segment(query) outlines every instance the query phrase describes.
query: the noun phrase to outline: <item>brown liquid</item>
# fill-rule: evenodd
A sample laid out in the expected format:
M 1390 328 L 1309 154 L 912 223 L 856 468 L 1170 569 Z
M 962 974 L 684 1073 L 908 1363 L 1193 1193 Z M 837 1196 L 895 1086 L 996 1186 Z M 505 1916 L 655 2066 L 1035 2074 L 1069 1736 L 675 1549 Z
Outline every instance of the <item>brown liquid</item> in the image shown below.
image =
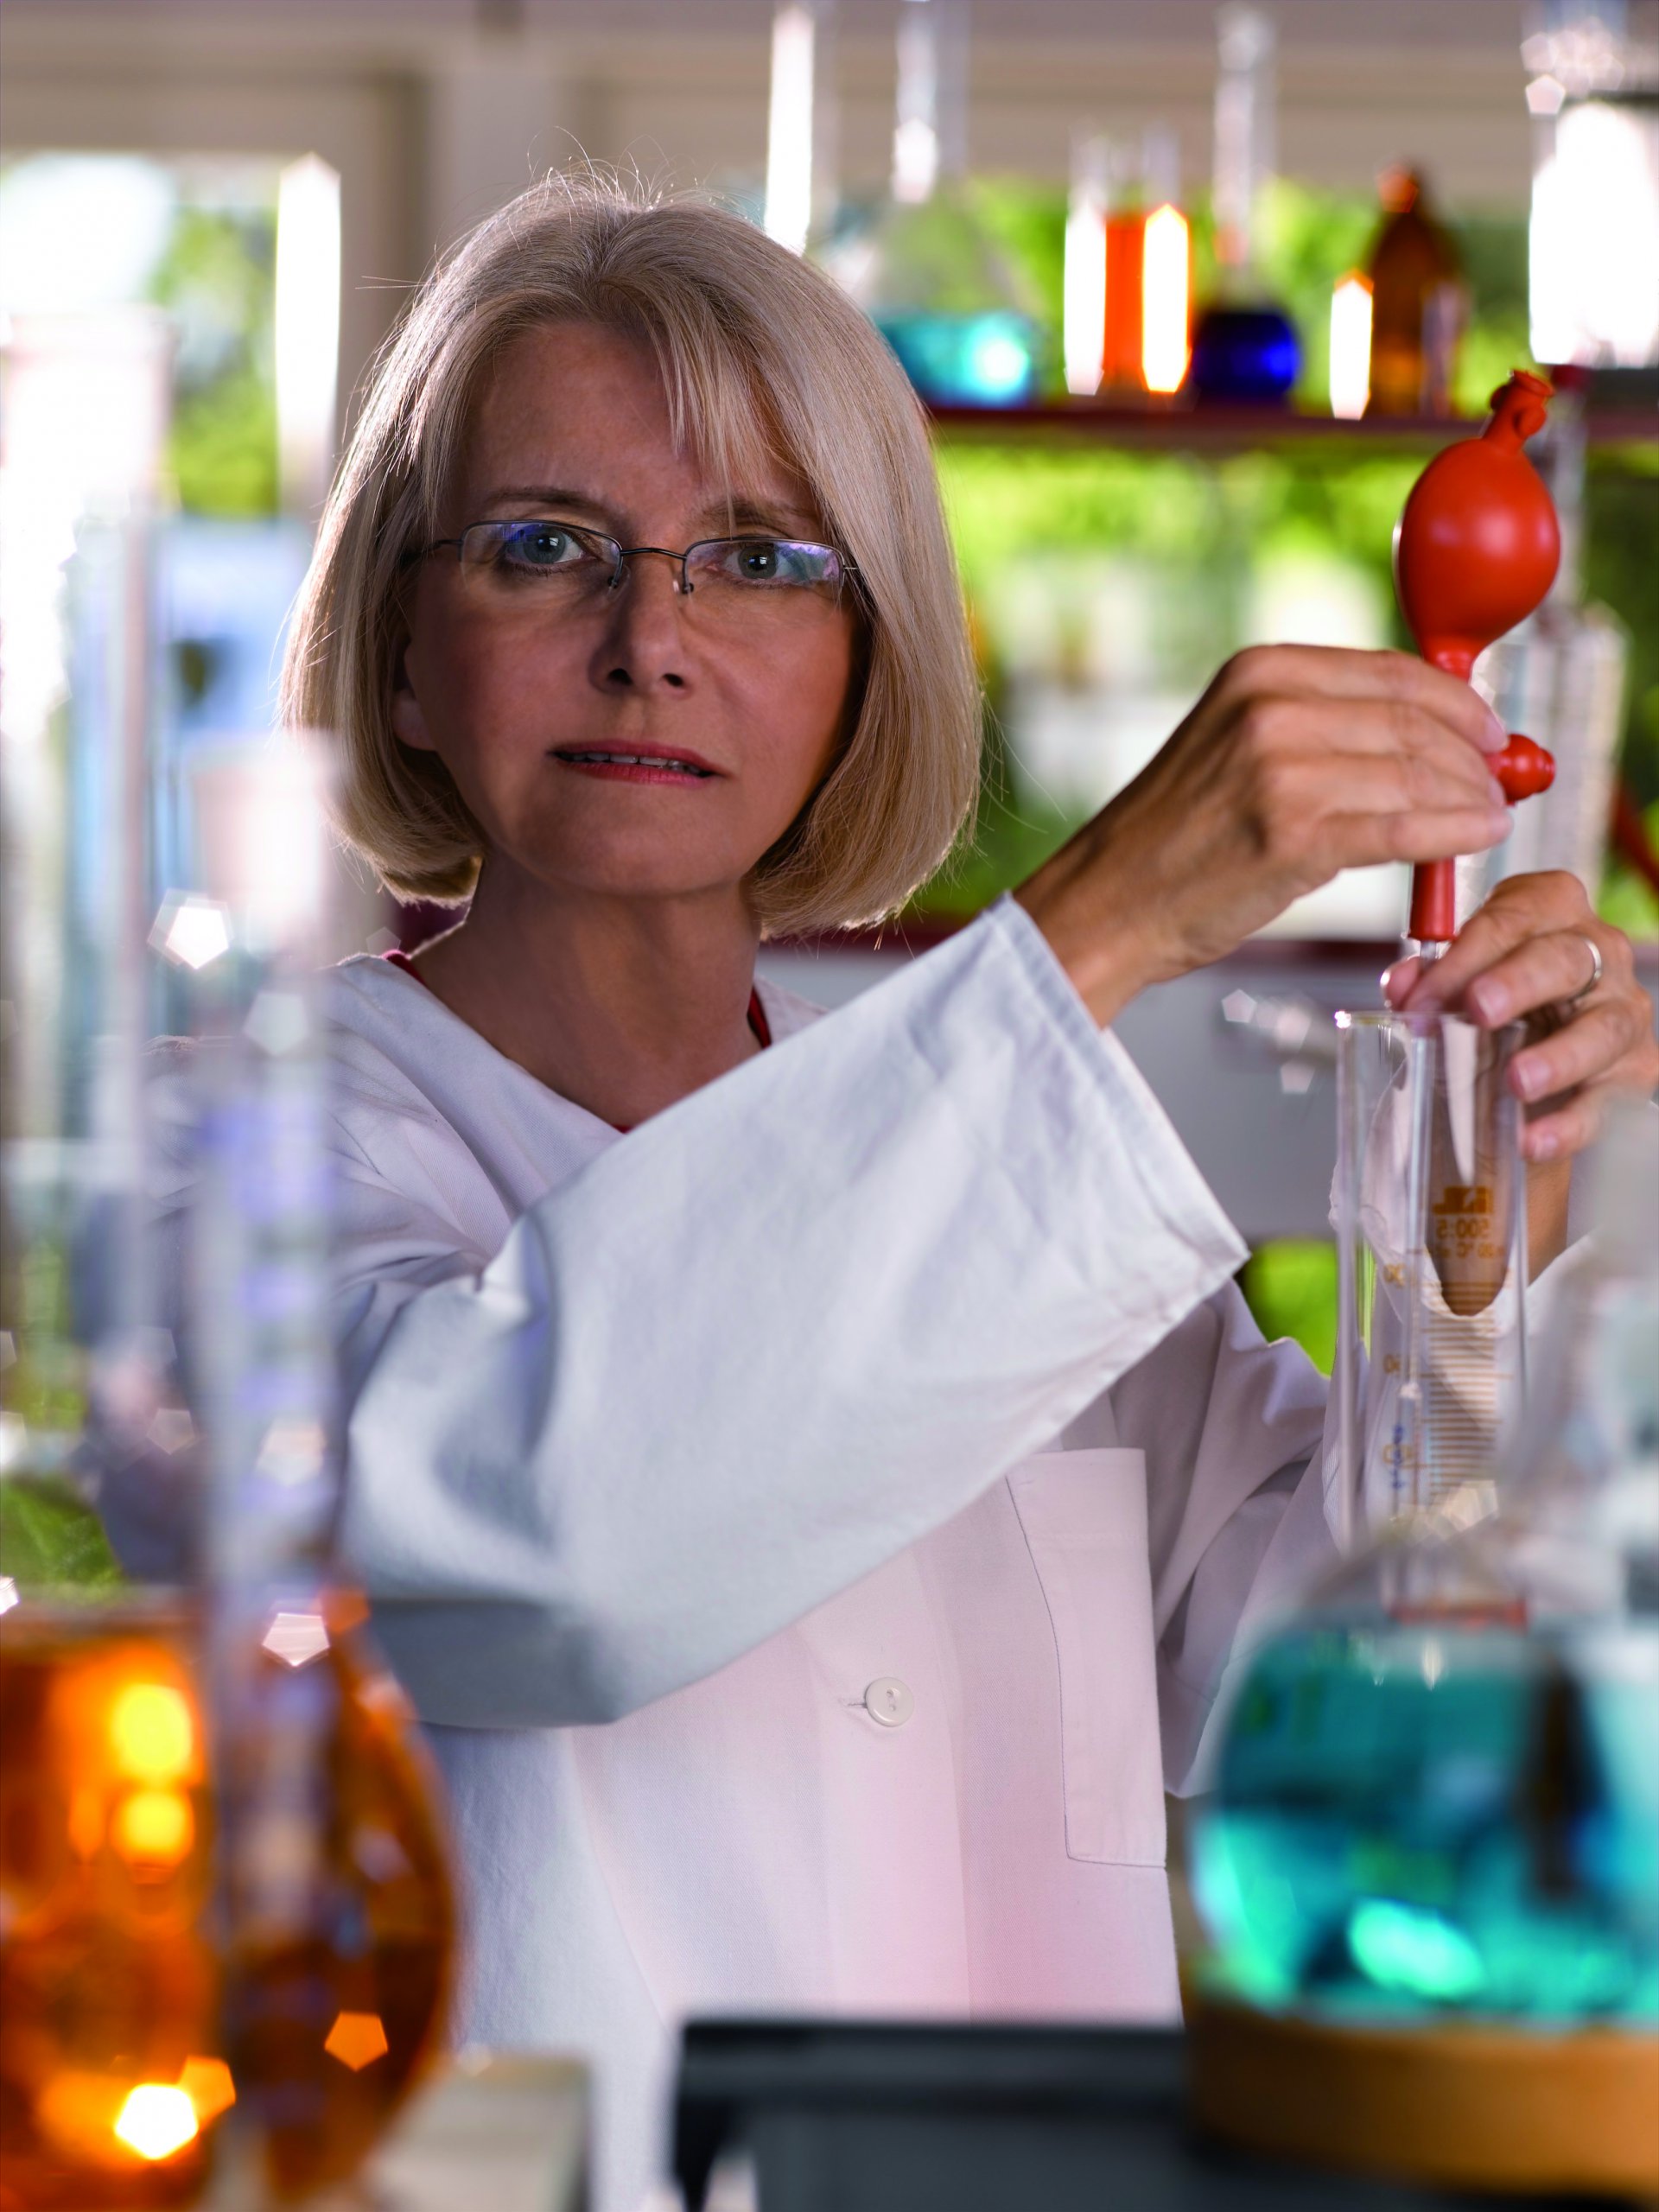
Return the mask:
M 353 2173 L 416 2082 L 437 2048 L 449 1986 L 455 1925 L 445 1853 L 433 1808 L 435 1790 L 404 1701 L 355 1626 L 362 1608 L 336 1599 L 328 1606 L 328 1651 L 296 1671 L 263 1653 L 248 1685 L 253 1722 L 242 1728 L 227 1777 L 235 1832 L 230 1885 L 237 1939 L 228 1970 L 227 2046 L 238 2089 L 263 2137 L 267 2177 L 278 2196 L 294 2196 Z M 314 1741 L 323 1748 L 315 1766 L 294 1758 Z M 296 1793 L 296 1766 L 311 1783 Z
M 0 1623 L 0 2212 L 98 2212 L 190 2205 L 204 2192 L 223 2091 L 234 2082 L 235 2124 L 256 2140 L 271 2190 L 290 2198 L 352 2174 L 418 2080 L 441 2035 L 454 1938 L 452 1895 L 427 1771 L 407 1709 L 355 1628 L 361 1607 L 329 1600 L 327 1646 L 294 1668 L 264 1649 L 232 1656 L 231 1753 L 215 1779 L 228 1816 L 216 1851 L 192 1625 L 181 1616 L 54 1616 L 25 1603 Z M 181 2083 L 197 2107 L 194 2136 L 147 2159 L 116 2131 L 134 2089 L 175 2091 Z M 126 2123 L 155 2149 L 179 2110 L 176 2094 Z M 215 1903 L 234 1932 L 222 1959 L 212 1941 Z M 136 1688 L 150 1699 L 118 1711 Z
M 146 2158 L 116 2131 L 133 2091 L 176 2085 L 188 2059 L 215 2051 L 219 1975 L 207 1928 L 213 1880 L 213 1807 L 206 1780 L 203 1737 L 183 1621 L 154 1615 L 51 1616 L 23 1604 L 0 1621 L 0 2185 L 3 2212 L 186 2206 L 207 2181 L 206 2129 L 162 2158 Z
M 1450 383 L 1463 312 L 1460 265 L 1452 243 L 1428 211 L 1419 180 L 1398 178 L 1389 197 L 1389 215 L 1374 244 L 1369 269 L 1374 292 L 1368 416 L 1442 415 L 1451 411 Z
M 1492 1037 L 1479 1038 L 1462 1120 L 1473 1137 L 1473 1150 L 1459 1154 L 1444 1072 L 1437 1084 L 1430 1133 L 1427 1214 L 1424 1236 L 1446 1304 L 1453 1315 L 1468 1319 L 1484 1312 L 1496 1300 L 1510 1271 L 1517 1196 L 1517 1167 L 1501 1100 L 1507 1062 Z

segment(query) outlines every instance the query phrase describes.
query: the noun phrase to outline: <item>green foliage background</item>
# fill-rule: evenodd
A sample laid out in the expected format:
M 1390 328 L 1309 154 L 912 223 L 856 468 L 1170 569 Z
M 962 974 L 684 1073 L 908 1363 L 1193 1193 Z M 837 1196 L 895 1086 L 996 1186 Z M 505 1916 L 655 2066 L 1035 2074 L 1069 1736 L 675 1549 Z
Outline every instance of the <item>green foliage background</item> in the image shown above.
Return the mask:
M 181 205 L 165 253 L 150 282 L 151 297 L 173 315 L 178 335 L 168 460 L 181 505 L 188 512 L 219 517 L 274 516 L 279 501 L 273 347 L 275 238 L 275 207 L 191 206 Z
M 1110 551 L 1178 563 L 1191 576 L 1195 682 L 1225 653 L 1253 563 L 1275 555 L 1324 550 L 1371 573 L 1391 608 L 1391 529 L 1423 457 L 1354 442 L 1279 446 L 1221 458 L 1093 447 L 1077 440 L 1046 448 L 1012 435 L 1005 443 L 941 442 L 939 461 L 947 507 L 970 601 L 988 602 L 1001 568 L 1039 550 Z M 1586 595 L 1618 616 L 1631 646 L 1620 771 L 1638 804 L 1659 823 L 1659 456 L 1650 445 L 1595 450 L 1588 471 L 1584 558 Z M 1379 218 L 1374 202 L 1278 180 L 1263 197 L 1257 258 L 1265 283 L 1289 308 L 1306 349 L 1296 404 L 1316 410 L 1328 406 L 1329 303 L 1334 283 L 1367 258 Z M 1459 409 L 1477 416 L 1511 368 L 1529 365 L 1526 222 L 1478 216 L 1449 220 L 1465 264 L 1472 304 L 1455 388 Z M 918 903 L 927 911 L 967 910 L 1020 878 L 1074 825 L 1015 804 L 995 723 L 1000 672 L 988 661 L 987 780 L 977 843 L 925 888 Z M 976 210 L 1054 334 L 1062 318 L 1065 203 L 1062 191 L 1021 180 L 980 179 L 970 188 Z M 1629 869 L 1611 864 L 1603 891 L 1607 914 L 1637 937 L 1659 937 L 1659 900 Z M 1201 299 L 1214 279 L 1213 232 L 1203 200 L 1193 212 L 1196 290 Z M 1046 360 L 1049 391 L 1063 391 L 1057 341 Z

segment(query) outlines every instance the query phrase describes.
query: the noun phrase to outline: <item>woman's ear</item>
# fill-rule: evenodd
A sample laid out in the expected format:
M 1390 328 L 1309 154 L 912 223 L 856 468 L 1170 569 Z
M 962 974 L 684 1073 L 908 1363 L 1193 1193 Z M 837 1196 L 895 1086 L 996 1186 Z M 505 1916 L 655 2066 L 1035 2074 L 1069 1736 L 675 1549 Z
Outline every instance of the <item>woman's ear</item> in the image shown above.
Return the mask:
M 437 749 L 426 723 L 424 715 L 414 689 L 408 669 L 409 642 L 406 639 L 397 652 L 393 675 L 392 728 L 397 741 L 414 749 L 434 751 Z

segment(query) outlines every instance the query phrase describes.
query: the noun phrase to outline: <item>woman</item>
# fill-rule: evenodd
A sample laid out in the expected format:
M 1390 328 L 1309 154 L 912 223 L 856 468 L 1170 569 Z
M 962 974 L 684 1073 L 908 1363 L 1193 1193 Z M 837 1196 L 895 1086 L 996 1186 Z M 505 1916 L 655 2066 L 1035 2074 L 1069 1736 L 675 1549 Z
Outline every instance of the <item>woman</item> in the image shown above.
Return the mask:
M 657 2162 L 658 2101 L 678 2017 L 717 2008 L 1173 2015 L 1161 1792 L 1187 1777 L 1228 1649 L 1328 1554 L 1318 1464 L 1325 1388 L 1294 1346 L 1263 1344 L 1230 1281 L 1243 1250 L 1106 1026 L 1141 988 L 1214 958 L 1339 868 L 1484 849 L 1508 823 L 1484 759 L 1502 736 L 1474 694 L 1406 657 L 1284 649 L 1231 662 L 1142 779 L 993 913 L 830 1020 L 753 976 L 761 935 L 886 914 L 948 851 L 976 786 L 978 705 L 924 427 L 903 377 L 872 329 L 819 274 L 730 216 L 550 182 L 480 229 L 423 291 L 378 371 L 331 501 L 289 653 L 289 716 L 340 733 L 342 830 L 400 894 L 471 904 L 408 968 L 359 958 L 332 976 L 345 1249 L 338 1320 L 351 1406 L 345 1541 L 446 1770 L 470 1916 L 465 2034 L 587 2050 L 598 2061 L 604 2203 L 634 2203 Z M 1393 995 L 1498 1020 L 1565 1001 L 1571 1017 L 1519 1058 L 1542 1260 L 1562 1241 L 1567 1167 L 1611 1084 L 1651 1082 L 1656 1059 L 1628 948 L 1567 878 L 1507 882 L 1433 972 L 1395 971 Z

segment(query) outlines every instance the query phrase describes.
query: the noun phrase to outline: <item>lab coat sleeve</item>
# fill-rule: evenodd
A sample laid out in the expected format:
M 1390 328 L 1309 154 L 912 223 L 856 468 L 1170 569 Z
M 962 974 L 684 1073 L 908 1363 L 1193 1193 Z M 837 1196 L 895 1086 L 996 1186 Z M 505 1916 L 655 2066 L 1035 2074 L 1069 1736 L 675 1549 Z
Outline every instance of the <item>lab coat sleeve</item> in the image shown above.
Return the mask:
M 1144 1450 L 1166 1784 L 1179 1795 L 1202 1785 L 1207 1760 L 1206 1729 L 1229 1670 L 1338 1555 L 1326 1517 L 1323 1473 L 1333 1407 L 1328 1383 L 1294 1341 L 1265 1342 L 1236 1284 L 1230 1282 L 1192 1309 L 1162 1343 L 1112 1389 L 1107 1403 L 1120 1442 Z M 1068 1431 L 1067 1442 L 1088 1443 L 1088 1411 Z
M 525 1212 L 487 1264 L 462 1250 L 443 1219 L 381 1175 L 368 1153 L 342 1163 L 348 1242 L 340 1299 L 349 1404 L 342 1547 L 372 1596 L 381 1639 L 426 1719 L 462 1726 L 552 1725 L 608 1719 L 716 1669 L 950 1517 L 1134 1364 L 1236 1269 L 1243 1250 L 1134 1067 L 1095 1026 L 1029 918 L 1007 901 L 935 954 L 645 1124 Z

